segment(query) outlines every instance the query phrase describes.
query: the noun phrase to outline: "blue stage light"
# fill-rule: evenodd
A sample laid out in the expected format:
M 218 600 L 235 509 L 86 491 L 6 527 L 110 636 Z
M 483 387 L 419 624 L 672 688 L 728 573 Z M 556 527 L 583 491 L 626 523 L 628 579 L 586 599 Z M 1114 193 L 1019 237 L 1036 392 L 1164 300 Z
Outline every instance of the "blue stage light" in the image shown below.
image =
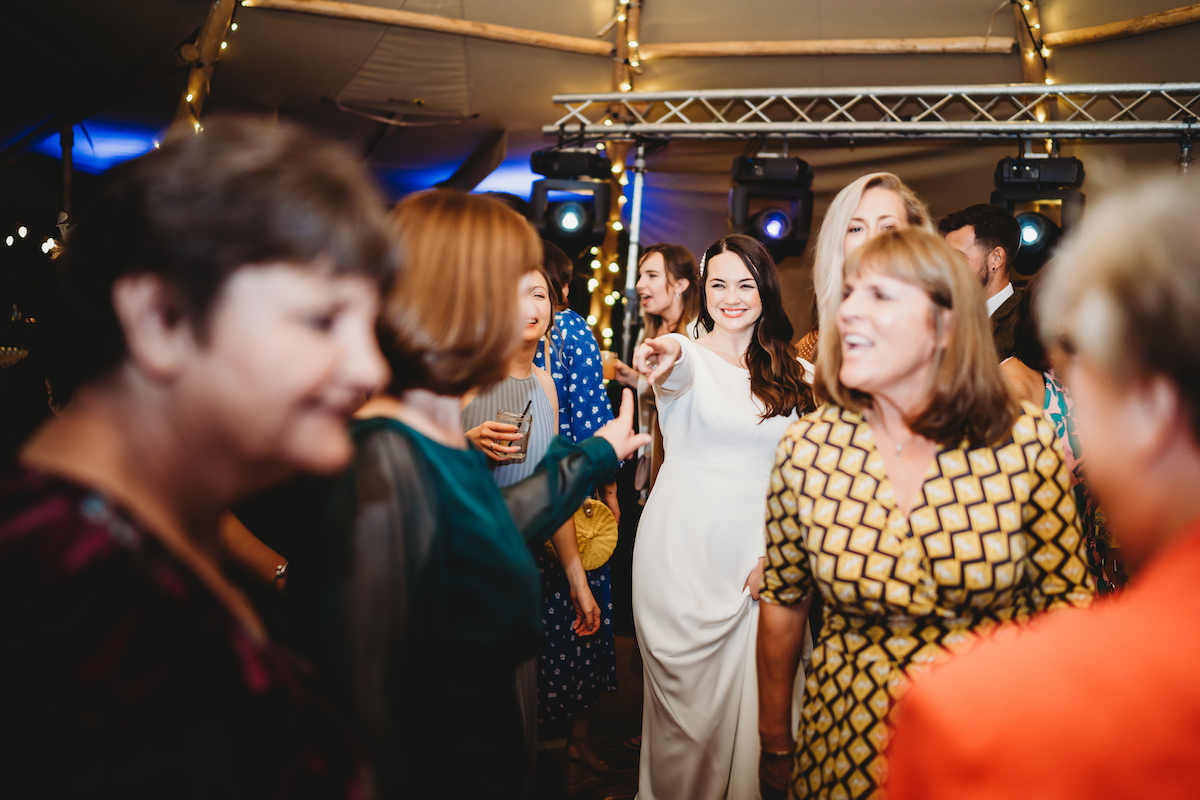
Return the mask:
M 588 221 L 588 211 L 581 203 L 574 201 L 567 201 L 560 204 L 553 210 L 553 221 L 560 234 L 565 237 L 572 238 L 581 234 Z
M 769 208 L 761 211 L 752 217 L 750 227 L 755 237 L 768 244 L 780 242 L 788 238 L 792 229 L 792 220 L 787 212 L 779 208 Z

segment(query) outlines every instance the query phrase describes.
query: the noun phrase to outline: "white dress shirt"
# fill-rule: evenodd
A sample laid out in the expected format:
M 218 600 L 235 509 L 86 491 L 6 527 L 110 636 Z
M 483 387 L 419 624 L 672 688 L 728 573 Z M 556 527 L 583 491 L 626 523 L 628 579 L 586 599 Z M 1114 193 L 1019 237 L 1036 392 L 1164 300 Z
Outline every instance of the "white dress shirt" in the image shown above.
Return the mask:
M 987 299 L 986 304 L 989 318 L 994 314 L 994 312 L 1015 292 L 1010 281 L 998 292 L 993 296 Z

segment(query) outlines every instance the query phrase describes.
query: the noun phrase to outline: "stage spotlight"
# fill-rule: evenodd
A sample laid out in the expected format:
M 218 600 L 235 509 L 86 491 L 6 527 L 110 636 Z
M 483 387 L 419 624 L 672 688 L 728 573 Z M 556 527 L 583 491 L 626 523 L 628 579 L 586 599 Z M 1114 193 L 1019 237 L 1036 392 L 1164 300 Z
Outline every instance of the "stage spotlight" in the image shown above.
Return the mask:
M 1045 264 L 1059 241 L 1061 234 L 1061 228 L 1047 216 L 1036 212 L 1022 212 L 1016 218 L 1020 227 L 1020 242 L 1013 266 L 1016 272 L 1023 275 L 1033 275 Z
M 995 175 L 996 190 L 991 194 L 991 202 L 1014 213 L 1021 226 L 1021 240 L 1013 267 L 1018 274 L 1028 276 L 1037 272 L 1051 256 L 1063 231 L 1068 230 L 1080 220 L 1086 197 L 1079 189 L 1085 177 L 1084 167 L 1079 159 L 1028 153 L 1021 157 L 1001 159 L 996 166 Z
M 603 243 L 613 189 L 608 179 L 612 174 L 612 165 L 605 155 L 594 150 L 581 147 L 533 152 L 531 159 L 532 170 L 547 177 L 532 184 L 530 217 L 535 227 L 545 238 L 561 247 L 573 259 L 577 258 L 594 246 Z
M 1086 177 L 1082 162 L 1076 158 L 1062 158 L 1027 154 L 1018 158 L 1007 157 L 998 161 L 995 172 L 995 190 L 991 196 L 990 202 L 1017 214 L 1027 210 L 1036 210 L 1030 206 L 1053 206 L 1060 209 L 1061 227 L 1066 231 L 1080 220 L 1086 197 L 1079 189 Z
M 781 209 L 773 207 L 760 211 L 750 219 L 750 227 L 755 237 L 766 243 L 781 243 L 789 237 L 792 231 L 792 222 L 788 214 Z
M 730 221 L 733 232 L 750 234 L 765 244 L 777 261 L 789 256 L 802 254 L 807 243 L 811 226 L 813 197 L 811 189 L 812 172 L 808 164 L 799 158 L 762 154 L 755 157 L 739 157 L 734 160 L 731 172 L 734 184 L 730 194 Z M 787 207 L 772 205 L 750 216 L 749 209 L 752 200 L 781 200 L 789 202 Z
M 552 218 L 561 235 L 568 238 L 573 238 L 583 234 L 588 219 L 589 213 L 581 203 L 574 201 L 561 202 L 553 205 Z

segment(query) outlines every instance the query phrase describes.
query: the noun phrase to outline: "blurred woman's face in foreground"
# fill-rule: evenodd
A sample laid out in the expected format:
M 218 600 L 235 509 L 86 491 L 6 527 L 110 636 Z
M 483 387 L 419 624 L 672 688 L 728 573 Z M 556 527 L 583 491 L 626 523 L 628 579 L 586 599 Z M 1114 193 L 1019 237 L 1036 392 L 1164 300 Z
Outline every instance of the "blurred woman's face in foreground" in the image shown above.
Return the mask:
M 376 284 L 363 276 L 333 274 L 317 269 L 283 264 L 242 268 L 229 277 L 212 312 L 206 342 L 194 344 L 175 387 L 179 401 L 180 423 L 196 434 L 196 458 L 205 458 L 205 451 L 223 452 L 245 467 L 271 477 L 298 471 L 329 472 L 344 467 L 352 453 L 346 424 L 365 397 L 387 379 L 387 369 L 376 340 L 374 327 L 379 303 Z
M 924 395 L 932 384 L 938 338 L 933 323 L 935 310 L 933 302 L 924 290 L 911 284 L 864 269 L 846 281 L 846 295 L 838 310 L 837 320 L 842 356 L 840 379 L 845 386 L 871 395 L 918 392 Z

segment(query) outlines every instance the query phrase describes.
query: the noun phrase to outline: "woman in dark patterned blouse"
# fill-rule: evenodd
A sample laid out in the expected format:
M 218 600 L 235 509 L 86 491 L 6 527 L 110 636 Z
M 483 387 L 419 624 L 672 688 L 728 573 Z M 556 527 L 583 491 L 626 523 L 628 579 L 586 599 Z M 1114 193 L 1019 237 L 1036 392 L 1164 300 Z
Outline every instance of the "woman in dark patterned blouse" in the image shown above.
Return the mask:
M 328 472 L 343 467 L 352 453 L 346 423 L 363 396 L 387 376 L 374 336 L 379 279 L 391 269 L 393 250 L 380 199 L 352 158 L 288 126 L 229 119 L 208 124 L 203 136 L 183 137 L 123 167 L 71 235 L 58 265 L 66 303 L 51 357 L 53 394 L 65 411 L 34 434 L 0 482 L 0 784 L 13 797 L 365 797 L 370 783 L 337 718 L 312 693 L 298 664 L 269 640 L 253 610 L 223 576 L 215 538 L 219 514 L 235 499 L 299 471 Z
M 1061 444 L 1039 408 L 1012 400 L 1001 375 L 979 284 L 959 255 L 932 233 L 912 229 L 881 233 L 846 260 L 844 300 L 824 330 L 840 347 L 825 349 L 817 365 L 816 392 L 827 404 L 792 424 L 778 448 L 767 503 L 767 556 L 758 641 L 763 796 L 806 798 L 882 798 L 895 700 L 905 692 L 913 675 L 972 647 L 980 638 L 1054 607 L 1088 606 L 1094 592 Z M 792 684 L 812 592 L 820 591 L 825 605 L 823 628 L 816 637 L 795 743 L 791 726 Z

